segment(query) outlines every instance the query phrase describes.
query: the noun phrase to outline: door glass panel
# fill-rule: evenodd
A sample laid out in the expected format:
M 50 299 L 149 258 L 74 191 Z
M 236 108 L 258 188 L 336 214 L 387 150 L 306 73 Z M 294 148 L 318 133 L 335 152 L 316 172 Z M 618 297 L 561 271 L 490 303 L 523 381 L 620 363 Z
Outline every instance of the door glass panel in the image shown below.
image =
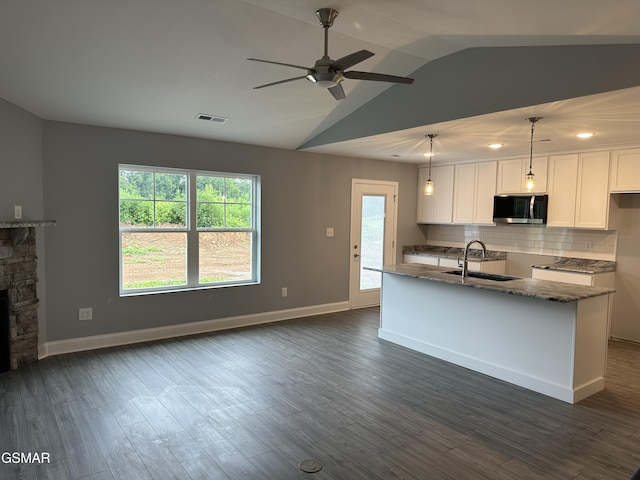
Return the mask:
M 381 273 L 363 269 L 366 267 L 382 267 L 384 260 L 384 232 L 385 210 L 385 196 L 362 195 L 362 211 L 361 236 L 360 243 L 361 247 L 360 270 L 360 290 L 374 289 L 381 287 Z

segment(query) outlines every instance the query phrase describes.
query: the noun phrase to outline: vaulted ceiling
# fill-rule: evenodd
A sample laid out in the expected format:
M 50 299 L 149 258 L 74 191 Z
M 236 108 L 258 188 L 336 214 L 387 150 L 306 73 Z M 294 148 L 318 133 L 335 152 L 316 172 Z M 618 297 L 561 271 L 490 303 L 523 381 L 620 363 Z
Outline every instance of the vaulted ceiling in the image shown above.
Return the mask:
M 528 152 L 529 116 L 545 117 L 536 127 L 536 137 L 552 141 L 535 143 L 538 152 L 638 144 L 640 137 L 640 5 L 636 0 L 583 0 L 520 2 L 500 0 L 442 2 L 433 0 L 337 0 L 333 2 L 306 0 L 3 0 L 0 4 L 0 97 L 45 119 L 183 135 L 282 148 L 422 163 L 426 133 L 437 133 L 438 160 L 478 159 L 497 155 L 486 147 L 492 141 L 506 144 L 500 156 L 520 156 Z M 251 57 L 310 67 L 323 54 L 323 32 L 314 11 L 325 6 L 340 12 L 329 32 L 329 55 L 335 59 L 365 48 L 376 54 L 353 68 L 416 78 L 412 86 L 346 79 L 343 83 L 347 98 L 340 101 L 304 79 L 256 90 L 252 87 L 305 74 L 285 66 L 246 61 Z M 224 123 L 195 119 L 200 112 L 229 119 Z M 580 145 L 574 136 L 582 130 L 597 134 Z

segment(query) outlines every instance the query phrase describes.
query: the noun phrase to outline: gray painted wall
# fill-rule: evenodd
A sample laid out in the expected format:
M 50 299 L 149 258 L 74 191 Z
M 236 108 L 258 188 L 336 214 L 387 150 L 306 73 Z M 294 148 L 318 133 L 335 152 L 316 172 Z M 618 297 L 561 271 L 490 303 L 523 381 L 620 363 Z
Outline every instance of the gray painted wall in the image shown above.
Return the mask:
M 415 165 L 331 156 L 167 135 L 44 121 L 43 131 L 45 215 L 57 221 L 57 227 L 47 230 L 46 259 L 48 341 L 162 326 L 343 301 L 348 301 L 350 196 L 352 178 L 399 181 L 398 245 L 424 243 L 424 237 L 415 222 L 416 208 L 417 169 Z M 262 178 L 262 281 L 260 285 L 224 288 L 120 298 L 118 294 L 118 212 L 117 187 L 119 163 L 135 164 L 260 174 Z M 94 320 L 81 322 L 77 320 L 79 307 L 92 307 Z M 326 226 L 335 228 L 334 238 L 326 238 Z M 282 286 L 288 286 L 288 297 L 281 298 Z
M 640 54 L 640 44 L 621 44 L 617 45 L 584 45 L 469 48 L 429 62 L 410 75 L 416 79 L 412 86 L 394 85 L 355 111 L 305 143 L 302 148 L 327 144 L 469 117 L 636 86 L 640 84 L 640 63 L 636 60 Z
M 14 216 L 14 205 L 21 205 L 23 209 L 23 219 L 42 219 L 43 213 L 43 198 L 41 132 L 42 122 L 39 118 L 16 106 L 0 98 L 0 220 L 12 220 Z
M 40 118 L 0 98 L 0 220 L 14 220 L 14 205 L 22 206 L 23 219 L 42 220 L 44 211 L 43 198 L 42 155 L 42 122 Z M 41 280 L 45 278 L 45 229 L 36 227 L 38 265 L 37 266 L 37 275 L 40 280 L 37 287 L 39 302 L 38 315 L 40 340 L 46 339 L 46 284 Z

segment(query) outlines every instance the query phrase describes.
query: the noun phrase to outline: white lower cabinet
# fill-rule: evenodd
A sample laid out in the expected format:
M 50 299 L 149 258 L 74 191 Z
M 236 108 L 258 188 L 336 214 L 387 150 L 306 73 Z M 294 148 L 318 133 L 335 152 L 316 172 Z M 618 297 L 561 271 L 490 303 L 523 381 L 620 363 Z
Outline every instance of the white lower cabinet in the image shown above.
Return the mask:
M 404 254 L 404 263 L 417 263 L 443 267 L 446 268 L 460 268 L 463 259 L 462 254 L 459 258 L 451 257 L 441 257 L 430 255 Z M 469 271 L 477 271 L 500 274 L 504 274 L 506 270 L 506 260 L 477 261 L 472 259 L 468 261 L 468 267 Z
M 437 266 L 439 265 L 439 257 L 435 256 L 428 255 L 404 254 L 404 263 L 413 263 L 430 265 Z

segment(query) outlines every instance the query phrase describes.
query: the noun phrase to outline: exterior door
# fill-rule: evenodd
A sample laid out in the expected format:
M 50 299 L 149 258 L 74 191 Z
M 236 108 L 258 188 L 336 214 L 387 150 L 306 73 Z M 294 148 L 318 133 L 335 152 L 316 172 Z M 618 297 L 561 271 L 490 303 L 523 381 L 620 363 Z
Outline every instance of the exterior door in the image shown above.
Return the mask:
M 351 219 L 351 238 L 349 259 L 350 263 L 350 302 L 351 308 L 357 308 L 376 305 L 380 304 L 381 273 L 367 270 L 363 267 L 381 267 L 385 264 L 395 263 L 396 239 L 397 194 L 398 186 L 397 182 L 390 182 L 355 179 L 352 182 Z

